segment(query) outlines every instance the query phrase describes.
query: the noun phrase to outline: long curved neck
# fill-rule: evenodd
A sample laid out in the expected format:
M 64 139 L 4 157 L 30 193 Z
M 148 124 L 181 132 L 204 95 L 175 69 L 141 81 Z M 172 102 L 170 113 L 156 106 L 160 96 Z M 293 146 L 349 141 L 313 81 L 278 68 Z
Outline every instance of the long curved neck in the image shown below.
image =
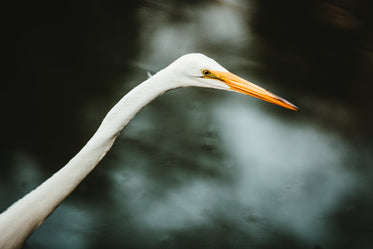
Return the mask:
M 160 82 L 162 77 L 158 77 L 163 72 L 160 72 L 136 87 L 121 99 L 109 112 L 104 119 L 96 132 L 84 147 L 66 165 L 31 192 L 15 203 L 0 215 L 0 249 L 11 248 L 20 248 L 26 239 L 56 208 L 78 185 L 95 167 L 110 149 L 119 133 L 136 114 L 145 106 L 155 98 L 170 89 L 166 87 L 165 82 Z

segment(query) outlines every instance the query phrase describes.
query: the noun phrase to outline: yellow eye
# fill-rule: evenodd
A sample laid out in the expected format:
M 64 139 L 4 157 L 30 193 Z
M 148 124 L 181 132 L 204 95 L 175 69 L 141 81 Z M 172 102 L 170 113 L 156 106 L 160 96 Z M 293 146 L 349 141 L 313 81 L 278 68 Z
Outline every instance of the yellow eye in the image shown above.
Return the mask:
M 210 76 L 211 75 L 211 71 L 210 71 L 207 69 L 203 69 L 202 72 L 203 75 L 206 76 Z

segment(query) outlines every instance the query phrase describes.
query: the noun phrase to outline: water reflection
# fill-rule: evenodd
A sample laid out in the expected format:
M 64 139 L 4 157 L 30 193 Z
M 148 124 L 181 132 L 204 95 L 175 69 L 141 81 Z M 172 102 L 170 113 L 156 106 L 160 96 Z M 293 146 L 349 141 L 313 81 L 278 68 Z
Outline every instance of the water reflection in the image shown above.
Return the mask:
M 277 226 L 308 242 L 327 241 L 333 233 L 333 227 L 330 227 L 328 216 L 340 203 L 346 196 L 351 195 L 356 191 L 357 178 L 355 174 L 349 170 L 345 159 L 355 152 L 341 138 L 312 125 L 295 121 L 289 122 L 277 119 L 237 100 L 216 106 L 215 112 L 226 142 L 225 150 L 230 152 L 232 157 L 237 163 L 240 176 L 237 192 L 242 205 L 249 206 L 271 221 L 272 225 Z
M 56 170 L 82 146 L 95 129 L 107 110 L 127 91 L 146 78 L 146 71 L 155 72 L 182 54 L 197 51 L 208 54 L 230 70 L 267 88 L 299 105 L 302 110 L 298 114 L 242 95 L 205 89 L 180 89 L 167 93 L 147 107 L 129 124 L 109 154 L 99 166 L 29 239 L 26 248 L 266 248 L 366 248 L 373 244 L 369 222 L 373 205 L 370 191 L 373 181 L 370 107 L 372 100 L 370 96 L 372 73 L 371 38 L 364 27 L 372 27 L 371 17 L 365 14 L 365 1 L 354 1 L 359 7 L 341 6 L 354 14 L 336 21 L 330 13 L 338 1 L 305 1 L 301 6 L 293 1 L 165 1 L 161 3 L 147 0 L 129 4 L 96 2 L 78 9 L 66 7 L 47 24 L 29 17 L 31 25 L 24 25 L 18 43 L 18 73 L 7 99 L 13 104 L 15 95 L 20 102 L 8 110 L 9 124 L 6 140 L 0 178 L 1 208 L 5 208 Z M 57 18 L 71 12 L 72 17 L 66 23 Z M 33 23 L 38 23 L 39 31 L 32 35 Z M 62 51 L 49 53 L 60 46 Z M 53 24 L 60 29 L 51 30 Z

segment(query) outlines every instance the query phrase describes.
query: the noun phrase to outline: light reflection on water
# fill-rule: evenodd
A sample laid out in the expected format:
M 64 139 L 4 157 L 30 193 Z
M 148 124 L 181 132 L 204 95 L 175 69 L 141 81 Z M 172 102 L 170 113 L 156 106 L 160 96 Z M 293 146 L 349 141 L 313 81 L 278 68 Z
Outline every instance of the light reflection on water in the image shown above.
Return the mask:
M 220 131 L 225 141 L 224 148 L 237 163 L 240 177 L 236 191 L 238 195 L 238 202 L 252 207 L 259 211 L 261 216 L 265 217 L 277 226 L 292 232 L 298 236 L 310 241 L 326 241 L 333 231 L 329 224 L 328 217 L 331 212 L 347 195 L 351 195 L 356 189 L 357 177 L 349 170 L 345 158 L 355 152 L 342 139 L 310 124 L 299 122 L 295 118 L 290 121 L 284 121 L 246 104 L 242 101 L 228 101 L 215 106 L 216 120 L 220 125 Z

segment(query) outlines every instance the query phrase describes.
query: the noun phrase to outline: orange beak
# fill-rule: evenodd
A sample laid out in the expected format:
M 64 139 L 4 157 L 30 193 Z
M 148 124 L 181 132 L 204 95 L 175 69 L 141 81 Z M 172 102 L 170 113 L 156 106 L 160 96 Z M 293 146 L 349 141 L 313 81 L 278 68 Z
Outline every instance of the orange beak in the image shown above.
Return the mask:
M 292 110 L 296 111 L 300 109 L 286 100 L 250 82 L 245 80 L 240 77 L 229 72 L 211 71 L 211 75 L 209 78 L 220 80 L 229 86 L 231 90 L 246 94 L 263 100 Z

